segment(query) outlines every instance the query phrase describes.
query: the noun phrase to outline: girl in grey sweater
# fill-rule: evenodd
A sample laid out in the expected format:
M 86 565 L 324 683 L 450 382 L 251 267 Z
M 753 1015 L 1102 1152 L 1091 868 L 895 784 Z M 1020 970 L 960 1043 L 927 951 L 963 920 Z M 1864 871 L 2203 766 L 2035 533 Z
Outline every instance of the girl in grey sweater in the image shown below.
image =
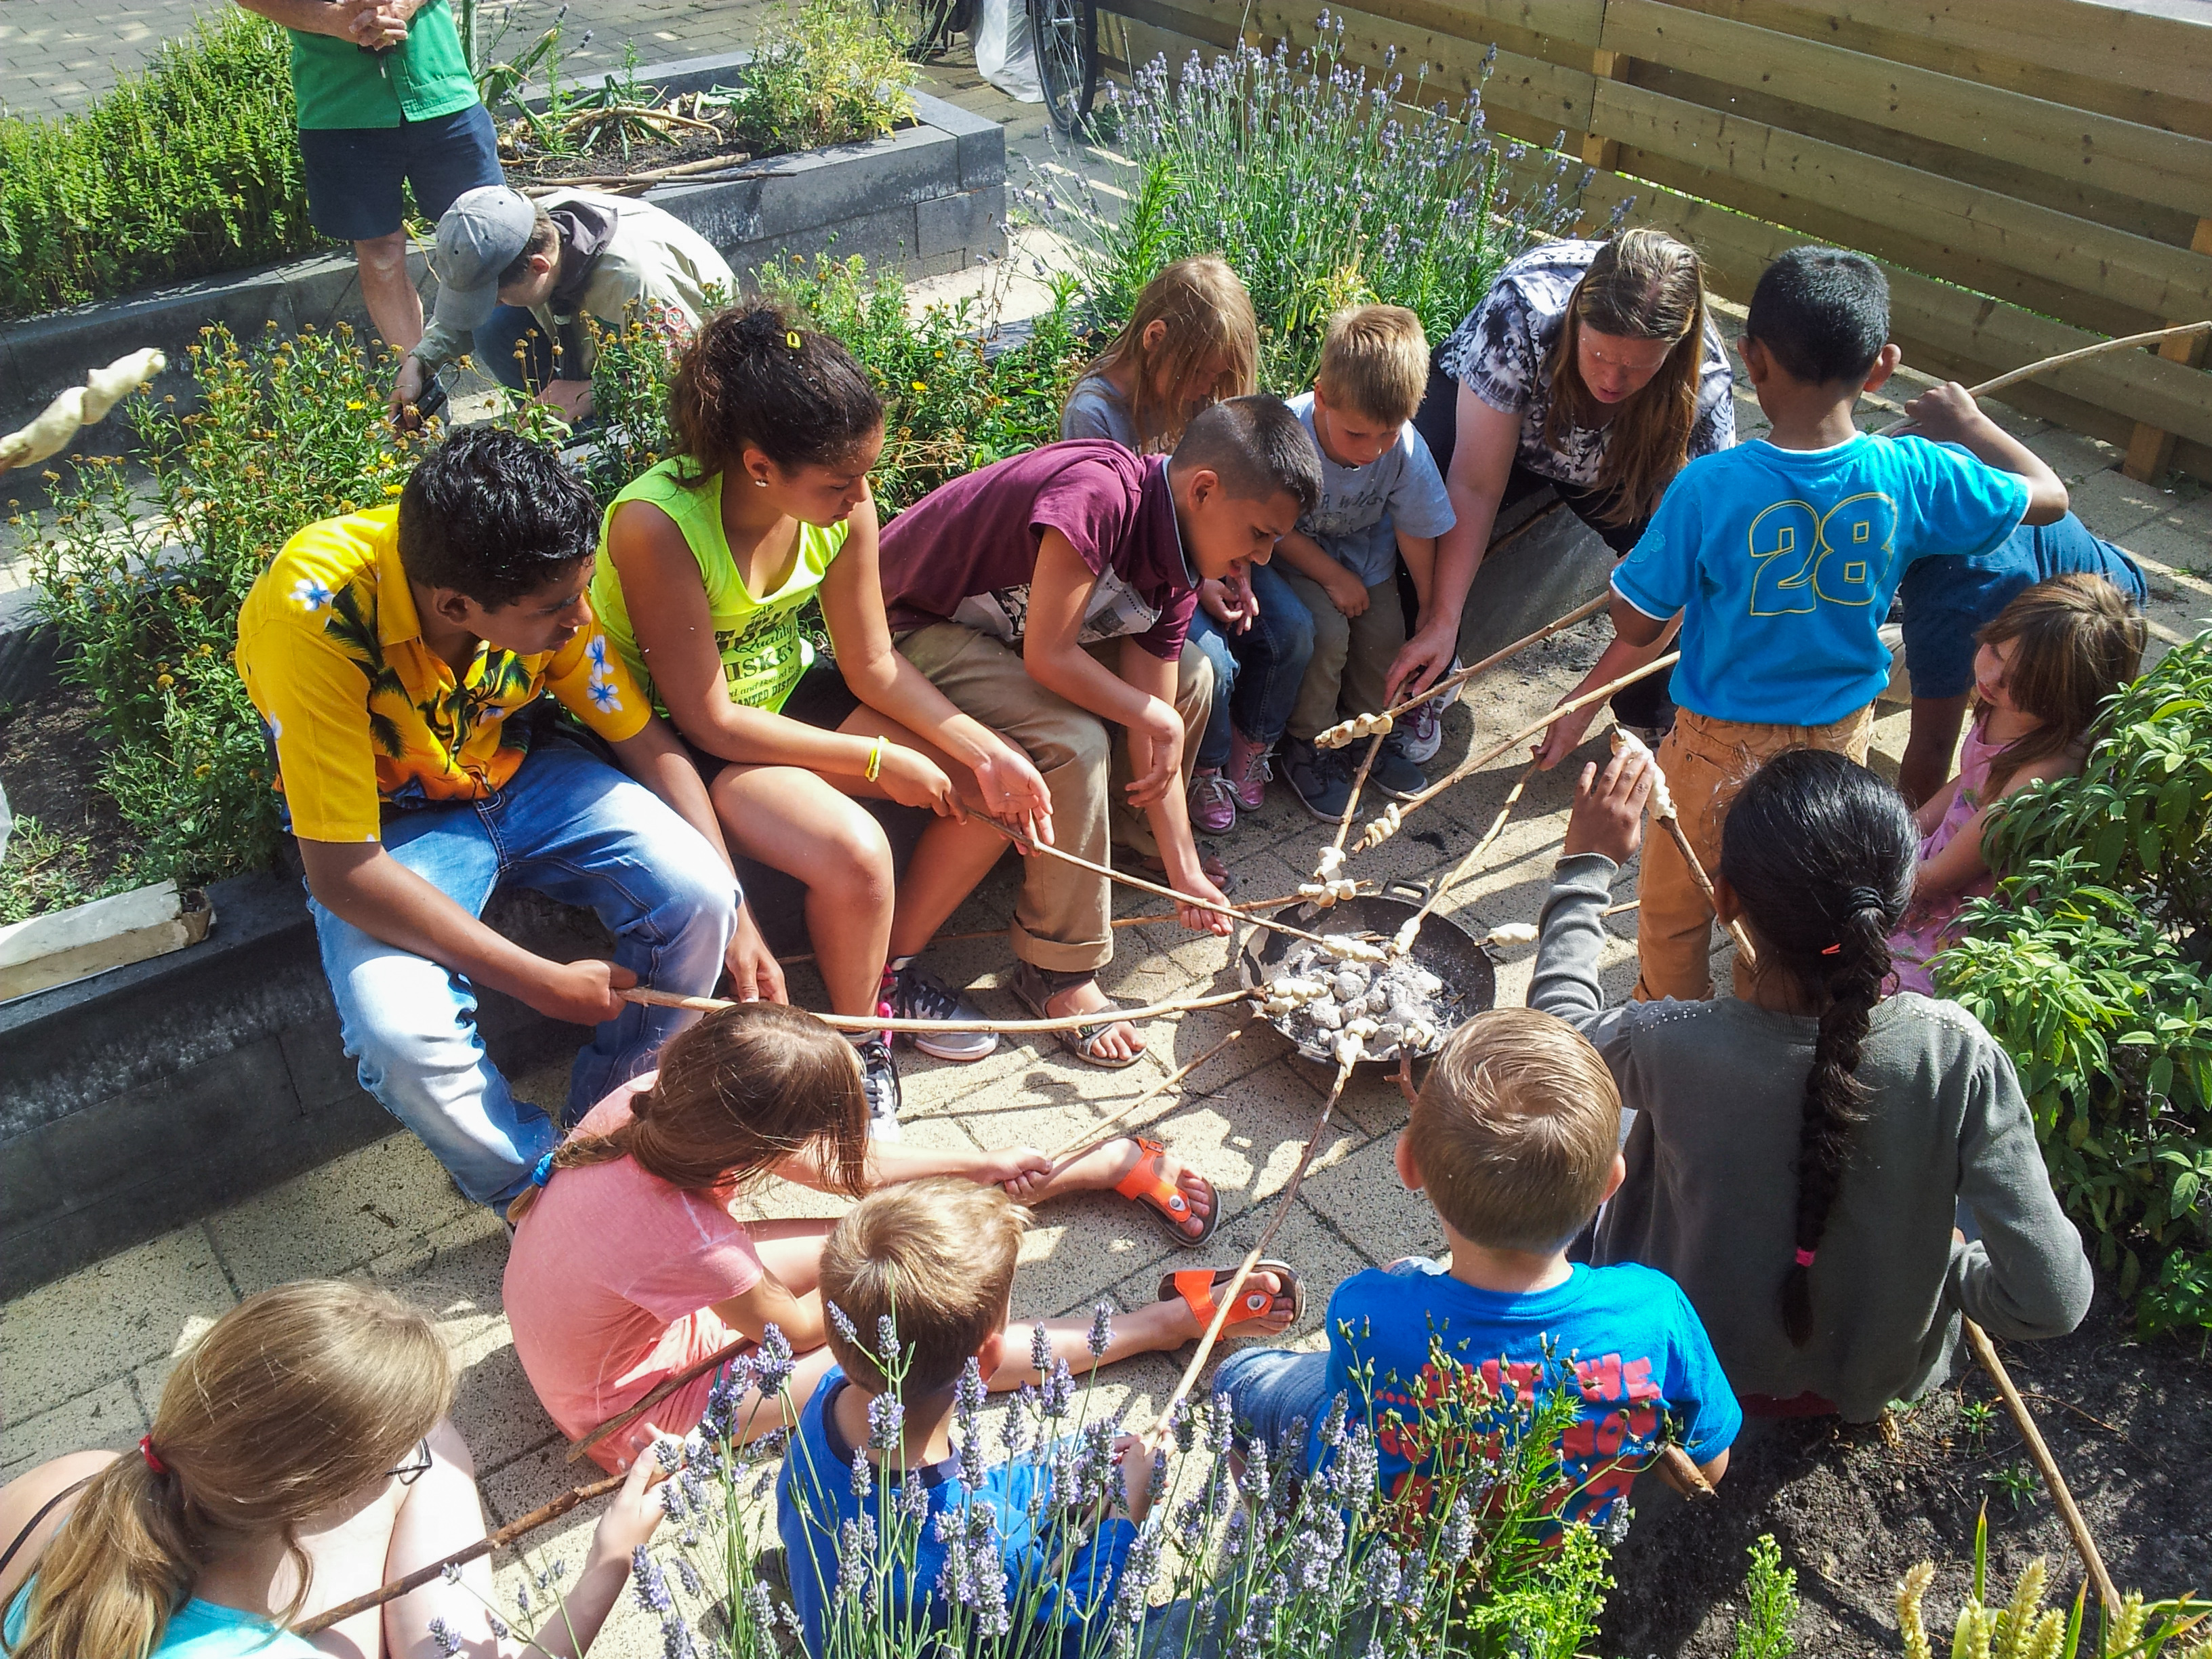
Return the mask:
M 1949 1376 L 1963 1314 L 2001 1338 L 2041 1339 L 2070 1332 L 2087 1311 L 2093 1282 L 2078 1235 L 2055 1198 L 2011 1060 L 1957 1004 L 1908 993 L 1884 999 L 1889 935 L 1911 893 L 1917 837 L 1900 797 L 1877 775 L 1837 753 L 1796 750 L 1766 762 L 1729 808 L 1715 887 L 1723 921 L 1743 920 L 1759 959 L 1753 999 L 1604 1005 L 1597 972 L 1612 877 L 1637 848 L 1653 775 L 1640 757 L 1586 768 L 1545 913 L 1530 1005 L 1572 1023 L 1601 1050 L 1636 1117 L 1626 1148 L 1628 1177 L 1601 1219 L 1594 1260 L 1643 1261 L 1677 1279 L 1698 1313 L 1747 1412 L 1875 1419 L 1891 1399 L 1912 1399 Z M 1952 1224 L 1962 1200 L 1981 1235 L 1969 1243 Z

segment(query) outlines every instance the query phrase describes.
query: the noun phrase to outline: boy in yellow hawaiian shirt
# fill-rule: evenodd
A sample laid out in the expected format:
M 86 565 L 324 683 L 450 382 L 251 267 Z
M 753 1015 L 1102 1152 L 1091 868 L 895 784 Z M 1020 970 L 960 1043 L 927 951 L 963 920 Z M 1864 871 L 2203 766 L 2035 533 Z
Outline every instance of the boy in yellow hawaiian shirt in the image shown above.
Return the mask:
M 696 1015 L 625 1003 L 619 989 L 639 983 L 686 994 L 710 994 L 726 960 L 742 997 L 782 997 L 782 979 L 742 902 L 714 813 L 695 770 L 611 653 L 585 597 L 599 533 L 599 511 L 586 486 L 551 453 L 512 433 L 476 427 L 454 434 L 416 468 L 395 506 L 309 525 L 281 550 L 241 609 L 237 665 L 274 745 L 286 813 L 303 860 L 323 962 L 362 1085 L 429 1146 L 471 1200 L 503 1206 L 562 1133 L 539 1107 L 515 1099 L 476 1029 L 477 985 L 499 988 L 549 1017 L 598 1028 L 573 1068 L 567 1121 L 650 1065 L 661 1042 Z M 501 937 L 477 919 L 492 890 L 507 883 L 594 910 L 618 939 L 614 959 L 552 963 Z M 556 727 L 539 697 L 549 690 L 611 748 L 620 771 Z

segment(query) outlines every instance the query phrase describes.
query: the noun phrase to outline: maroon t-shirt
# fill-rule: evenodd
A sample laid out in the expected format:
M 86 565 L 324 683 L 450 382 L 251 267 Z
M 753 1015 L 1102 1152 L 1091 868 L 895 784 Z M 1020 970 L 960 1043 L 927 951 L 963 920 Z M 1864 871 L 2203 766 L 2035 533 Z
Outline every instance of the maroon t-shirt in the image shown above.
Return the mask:
M 880 574 L 888 617 L 895 634 L 943 620 L 957 621 L 1018 648 L 1024 635 L 1030 586 L 1043 532 L 1058 530 L 1097 576 L 1079 638 L 1085 644 L 1133 635 L 1149 653 L 1168 661 L 1179 657 L 1194 608 L 1197 580 L 1182 548 L 1164 457 L 1140 458 L 1109 441 L 1080 440 L 1054 443 L 1005 459 L 945 484 L 900 514 L 881 532 Z

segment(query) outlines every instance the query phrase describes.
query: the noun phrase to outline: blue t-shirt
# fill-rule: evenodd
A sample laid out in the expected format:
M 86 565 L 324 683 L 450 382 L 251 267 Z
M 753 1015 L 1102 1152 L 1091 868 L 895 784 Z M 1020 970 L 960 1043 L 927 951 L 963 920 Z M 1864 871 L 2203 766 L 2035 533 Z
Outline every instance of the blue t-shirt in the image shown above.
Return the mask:
M 1326 1400 L 1345 1393 L 1355 1422 L 1371 1410 L 1383 1492 L 1392 1496 L 1420 1475 L 1414 1461 L 1420 1404 L 1451 1390 L 1454 1376 L 1438 1371 L 1431 1352 L 1432 1334 L 1450 1365 L 1477 1375 L 1495 1396 L 1524 1410 L 1570 1388 L 1579 1391 L 1582 1416 L 1562 1438 L 1559 1519 L 1602 1524 L 1667 1437 L 1701 1465 L 1729 1446 L 1741 1425 L 1741 1413 L 1705 1333 L 1682 1291 L 1666 1275 L 1640 1265 L 1573 1266 L 1565 1284 L 1528 1295 L 1483 1291 L 1449 1276 L 1439 1262 L 1413 1261 L 1361 1273 L 1339 1285 L 1328 1309 L 1329 1346 Z M 1496 1433 L 1506 1439 L 1524 1419 L 1520 1411 L 1499 1411 Z M 1372 1364 L 1372 1401 L 1353 1373 Z
M 1906 568 L 1928 555 L 1982 555 L 1996 547 L 2023 518 L 2029 499 L 2027 483 L 1953 446 L 1909 436 L 1893 440 L 1863 434 L 1822 451 L 1784 450 L 1762 440 L 1690 461 L 1666 491 L 1646 532 L 1612 577 L 1613 590 L 1638 611 L 1660 620 L 1685 612 L 1672 695 L 1677 703 L 1710 719 L 1763 725 L 1821 726 L 1869 705 L 1887 683 L 1891 659 L 1878 634 Z
M 172 1613 L 153 1652 L 162 1659 L 320 1659 L 320 1650 L 302 1637 L 276 1626 L 264 1617 L 194 1598 Z M 0 1625 L 0 1659 L 3 1659 L 20 1644 L 28 1617 L 34 1577 L 21 1587 L 7 1610 L 4 1624 Z
M 1945 700 L 1972 690 L 1977 633 L 2028 586 L 2074 573 L 2100 574 L 2142 606 L 2148 596 L 2141 568 L 2121 548 L 2094 536 L 2071 512 L 2051 525 L 2039 526 L 2021 526 L 1990 552 L 1972 556 L 1949 555 L 1923 558 L 1907 571 L 1897 593 L 1904 610 L 1903 629 L 1905 659 L 1914 698 Z
M 1296 529 L 1312 538 L 1368 587 L 1391 580 L 1398 565 L 1397 531 L 1416 537 L 1433 537 L 1449 531 L 1456 520 L 1442 477 L 1427 445 L 1409 420 L 1401 428 L 1396 443 L 1369 465 L 1353 469 L 1333 460 L 1321 444 L 1314 417 L 1314 396 L 1310 391 L 1287 401 L 1313 436 L 1321 462 L 1321 492 L 1314 510 L 1300 518 Z
M 1063 1550 L 1062 1520 L 1052 1512 L 1050 1470 L 1034 1451 L 988 1468 L 975 1504 L 990 1511 L 1011 1608 L 1034 1606 L 1033 1622 L 1040 1630 L 1062 1620 L 1061 1651 L 1072 1659 L 1085 1647 L 1086 1620 L 1107 1617 L 1136 1529 L 1126 1517 L 1109 1517 Z M 808 1653 L 821 1656 L 838 1590 L 838 1537 L 844 1522 L 866 1515 L 880 1527 L 881 1478 L 871 1480 L 865 1498 L 853 1493 L 854 1449 L 836 1426 L 830 1407 L 849 1380 L 833 1365 L 809 1400 L 786 1458 L 777 1489 L 779 1534 L 787 1552 L 789 1587 Z M 890 1578 L 884 1605 L 870 1618 L 880 1621 L 890 1609 L 903 1609 L 902 1619 L 937 1626 L 949 1609 L 936 1592 L 948 1550 L 936 1523 L 939 1513 L 960 1511 L 963 1498 L 955 1459 L 915 1471 L 927 1497 L 927 1514 L 920 1520 L 896 1522 L 912 1545 L 912 1572 L 904 1566 L 905 1549 L 885 1550 Z M 895 1632 L 888 1645 L 902 1645 Z

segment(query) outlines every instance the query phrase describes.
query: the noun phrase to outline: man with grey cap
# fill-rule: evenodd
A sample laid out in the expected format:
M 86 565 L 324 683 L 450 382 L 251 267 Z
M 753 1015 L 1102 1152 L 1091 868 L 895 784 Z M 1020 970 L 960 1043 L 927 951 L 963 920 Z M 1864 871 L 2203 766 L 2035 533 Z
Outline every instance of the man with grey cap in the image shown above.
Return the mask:
M 430 412 L 444 401 L 434 379 L 440 368 L 471 350 L 476 363 L 505 386 L 534 394 L 574 422 L 590 414 L 595 344 L 585 317 L 612 329 L 635 316 L 686 336 L 713 306 L 736 295 L 735 275 L 711 244 L 673 216 L 643 202 L 582 189 L 558 191 L 534 203 L 511 188 L 494 185 L 467 191 L 439 220 L 430 264 L 441 283 L 432 321 L 401 369 L 390 402 L 392 416 Z

